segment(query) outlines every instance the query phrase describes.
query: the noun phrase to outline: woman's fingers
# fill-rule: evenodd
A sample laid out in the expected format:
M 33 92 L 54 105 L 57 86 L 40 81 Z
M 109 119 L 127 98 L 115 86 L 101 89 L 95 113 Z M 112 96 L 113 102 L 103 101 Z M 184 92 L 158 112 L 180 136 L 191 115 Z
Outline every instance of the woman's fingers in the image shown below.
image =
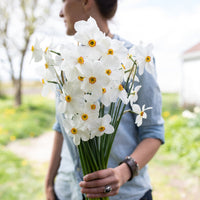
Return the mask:
M 109 185 L 115 183 L 115 179 L 114 176 L 108 176 L 108 177 L 101 179 L 97 179 L 89 181 L 81 181 L 79 185 L 81 186 L 79 187 L 89 188 L 104 187 L 105 185 Z
M 110 185 L 112 189 L 111 192 L 107 193 L 104 192 L 105 188 L 106 187 L 90 188 L 82 188 L 81 192 L 87 195 L 88 198 L 98 198 L 103 197 L 116 195 L 118 193 L 119 189 L 120 188 L 115 185 Z
M 83 180 L 85 181 L 89 181 L 97 179 L 102 179 L 106 177 L 110 176 L 114 174 L 114 172 L 112 168 L 108 168 L 108 169 L 101 170 L 88 174 L 85 176 L 84 176 Z
M 86 196 L 89 198 L 96 198 L 110 196 L 116 195 L 118 193 L 120 186 L 120 180 L 118 176 L 118 173 L 116 173 L 116 170 L 109 168 L 110 169 L 100 170 L 98 171 L 87 175 L 85 176 L 83 181 L 80 182 L 80 187 L 82 187 L 82 188 L 81 192 L 88 195 Z M 106 193 L 104 192 L 105 188 L 105 186 L 111 186 L 112 190 L 110 192 Z
M 109 193 L 93 194 L 87 194 L 85 195 L 89 198 L 101 198 L 111 196 L 117 195 L 119 193 L 117 191 L 113 191 Z

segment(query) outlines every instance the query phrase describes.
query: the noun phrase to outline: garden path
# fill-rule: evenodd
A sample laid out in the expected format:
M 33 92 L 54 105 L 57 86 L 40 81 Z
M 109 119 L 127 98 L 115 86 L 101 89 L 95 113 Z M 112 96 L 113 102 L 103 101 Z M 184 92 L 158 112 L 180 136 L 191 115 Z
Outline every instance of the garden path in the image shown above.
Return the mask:
M 45 163 L 49 161 L 52 149 L 53 144 L 54 132 L 52 131 L 48 131 L 50 132 L 47 132 L 38 137 L 34 138 L 30 138 L 19 140 L 12 142 L 7 145 L 7 149 L 13 152 L 20 157 L 21 157 L 30 161 L 41 163 Z

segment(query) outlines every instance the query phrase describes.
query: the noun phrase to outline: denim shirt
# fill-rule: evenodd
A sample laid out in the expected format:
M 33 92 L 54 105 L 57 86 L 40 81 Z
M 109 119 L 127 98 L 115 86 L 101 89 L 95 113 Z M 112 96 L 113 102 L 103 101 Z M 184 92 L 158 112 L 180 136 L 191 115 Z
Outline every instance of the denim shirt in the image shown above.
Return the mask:
M 131 154 L 142 140 L 146 138 L 155 138 L 160 140 L 164 144 L 164 122 L 161 116 L 161 109 L 162 105 L 161 98 L 161 93 L 157 82 L 155 76 L 152 75 L 145 71 L 143 75 L 139 76 L 141 88 L 138 93 L 139 97 L 137 102 L 141 107 L 144 103 L 148 107 L 153 107 L 153 109 L 146 111 L 148 116 L 147 119 L 143 120 L 143 124 L 138 128 L 135 124 L 135 115 L 129 112 L 122 117 L 111 151 L 108 164 L 108 168 L 115 168 L 127 156 Z M 72 140 L 65 132 L 61 122 L 61 117 L 58 112 L 56 115 L 56 122 L 53 128 L 55 130 L 62 133 L 66 144 L 64 142 L 61 157 L 62 157 L 60 166 L 55 183 L 55 190 L 57 195 L 60 200 L 81 200 L 82 196 L 80 192 L 80 188 L 78 184 L 82 179 L 83 176 L 81 166 L 77 149 Z M 138 200 L 151 188 L 150 179 L 148 174 L 147 165 L 139 171 L 139 175 L 126 183 L 121 187 L 117 195 L 109 198 L 111 200 L 119 200 L 123 199 L 130 200 Z M 124 42 L 124 46 L 129 49 L 133 46 L 130 42 L 126 41 L 115 34 L 113 38 Z M 56 105 L 58 104 L 59 98 L 59 94 L 57 94 Z M 128 104 L 125 109 L 130 109 L 130 104 Z M 71 196 L 75 194 L 75 198 Z M 70 188 L 67 191 L 66 188 Z

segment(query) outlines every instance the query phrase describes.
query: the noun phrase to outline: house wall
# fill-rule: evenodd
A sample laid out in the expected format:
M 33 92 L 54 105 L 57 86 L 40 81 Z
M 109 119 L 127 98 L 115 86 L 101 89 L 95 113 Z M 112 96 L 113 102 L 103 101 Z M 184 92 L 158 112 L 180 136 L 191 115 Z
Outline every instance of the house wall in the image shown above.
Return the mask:
M 186 60 L 183 62 L 182 75 L 181 85 L 180 98 L 181 104 L 185 106 L 192 105 L 196 105 L 200 106 L 200 59 L 197 59 L 193 60 Z

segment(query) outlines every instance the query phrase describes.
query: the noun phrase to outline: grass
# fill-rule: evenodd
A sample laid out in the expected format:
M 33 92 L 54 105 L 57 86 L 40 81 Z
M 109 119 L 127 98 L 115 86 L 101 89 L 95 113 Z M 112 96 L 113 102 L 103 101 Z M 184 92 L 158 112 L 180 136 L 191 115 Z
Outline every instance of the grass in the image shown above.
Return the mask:
M 200 148 L 199 150 L 200 142 L 200 113 L 197 113 L 195 118 L 187 118 L 182 116 L 184 109 L 179 106 L 178 98 L 178 94 L 163 94 L 163 116 L 165 120 L 165 139 L 166 141 L 152 161 L 151 160 L 149 169 L 153 187 L 153 195 L 155 200 L 166 200 L 170 199 L 177 200 L 182 200 L 187 199 L 194 200 L 198 198 L 199 185 L 200 181 L 200 174 L 199 170 L 200 164 Z
M 200 177 L 200 171 L 199 173 L 200 163 L 200 147 L 199 149 L 200 143 L 200 113 L 195 114 L 195 118 L 187 118 L 182 116 L 184 109 L 180 108 L 178 104 L 178 94 L 163 94 L 163 116 L 165 120 L 165 134 L 166 142 L 162 149 L 162 154 L 172 154 L 176 156 L 176 159 L 179 163 L 187 166 L 189 171 Z
M 38 136 L 46 130 L 51 128 L 55 118 L 54 101 L 43 97 L 40 95 L 27 95 L 23 97 L 23 104 L 17 108 L 13 107 L 13 99 L 9 97 L 0 98 L 0 144 L 5 145 L 14 140 L 23 138 L 32 137 Z
M 3 200 L 35 200 L 44 199 L 43 185 L 44 179 L 42 174 L 34 169 L 33 168 L 28 161 L 17 157 L 16 155 L 12 153 L 7 151 L 4 146 L 0 146 L 0 164 L 1 162 L 0 169 L 0 199 Z
M 50 100 L 46 98 L 41 97 L 41 95 L 27 95 L 23 97 L 23 102 L 24 104 L 17 108 L 13 108 L 13 99 L 4 95 L 0 97 L 0 161 L 0 199 L 3 200 L 40 200 L 44 199 L 44 178 L 46 167 L 41 169 L 34 167 L 34 163 L 29 163 L 29 161 L 20 158 L 6 149 L 5 145 L 15 140 L 23 138 L 31 137 L 35 137 L 41 134 L 45 131 L 51 129 L 53 123 L 55 118 L 54 104 L 54 100 Z

